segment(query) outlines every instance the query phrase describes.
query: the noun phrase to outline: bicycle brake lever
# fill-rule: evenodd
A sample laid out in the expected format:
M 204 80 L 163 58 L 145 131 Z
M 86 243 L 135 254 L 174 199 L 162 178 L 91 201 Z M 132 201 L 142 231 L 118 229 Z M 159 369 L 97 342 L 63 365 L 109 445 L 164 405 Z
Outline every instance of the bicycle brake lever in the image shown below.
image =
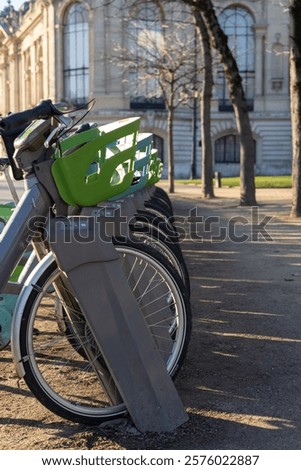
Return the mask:
M 49 149 L 52 141 L 56 135 L 57 135 L 63 130 L 65 130 L 66 126 L 63 124 L 59 124 L 58 126 L 54 128 L 52 132 L 51 132 L 47 138 L 44 143 L 44 147 L 47 149 Z

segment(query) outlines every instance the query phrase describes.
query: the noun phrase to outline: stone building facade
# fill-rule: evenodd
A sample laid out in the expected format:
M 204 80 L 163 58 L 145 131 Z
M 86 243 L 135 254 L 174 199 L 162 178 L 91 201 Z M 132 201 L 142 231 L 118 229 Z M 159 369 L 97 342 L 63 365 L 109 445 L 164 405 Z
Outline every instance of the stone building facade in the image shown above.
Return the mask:
M 32 0 L 24 3 L 17 12 L 9 4 L 0 14 L 0 114 L 22 110 L 37 104 L 41 99 L 50 98 L 55 102 L 67 100 L 80 104 L 91 98 L 95 98 L 96 103 L 89 115 L 90 120 L 102 124 L 124 117 L 136 115 L 141 116 L 142 131 L 154 132 L 155 141 L 166 167 L 167 135 L 167 112 L 160 100 L 136 100 L 129 90 L 130 74 L 112 61 L 114 43 L 126 43 L 129 21 L 124 20 L 129 1 L 119 0 L 112 2 L 105 0 Z M 244 80 L 256 150 L 256 174 L 289 174 L 291 170 L 291 139 L 289 85 L 289 45 L 288 16 L 278 0 L 215 0 L 216 11 L 236 56 Z M 215 69 L 215 83 L 212 107 L 212 139 L 214 154 L 214 169 L 224 175 L 239 175 L 239 145 L 235 121 L 221 67 L 217 65 Z M 201 165 L 199 125 L 194 125 L 194 110 L 192 105 L 177 107 L 174 134 L 175 162 L 176 177 L 186 178 L 190 177 L 191 162 L 194 157 L 199 174 Z M 193 153 L 193 142 L 197 142 L 197 154 Z

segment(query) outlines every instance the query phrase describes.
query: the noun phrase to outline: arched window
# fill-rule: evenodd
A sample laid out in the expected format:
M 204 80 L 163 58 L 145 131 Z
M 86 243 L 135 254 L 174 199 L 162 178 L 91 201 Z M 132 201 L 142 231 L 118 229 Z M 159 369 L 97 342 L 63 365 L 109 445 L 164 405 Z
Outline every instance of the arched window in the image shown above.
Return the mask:
M 63 69 L 64 83 L 64 99 L 72 102 L 76 104 L 82 104 L 86 102 L 89 95 L 89 39 L 88 16 L 87 8 L 82 3 L 74 3 L 68 10 L 65 17 L 63 32 L 64 54 L 64 65 Z
M 174 1 L 167 2 L 135 2 L 134 6 L 129 9 L 129 44 L 131 67 L 129 75 L 129 87 L 131 99 L 131 108 L 145 108 L 164 109 L 167 97 L 173 96 L 175 102 L 183 91 L 189 88 L 195 74 L 195 65 L 191 57 L 191 48 L 195 48 L 194 37 L 195 25 L 191 22 L 190 10 L 182 2 Z
M 246 9 L 239 6 L 232 6 L 224 10 L 219 16 L 219 21 L 223 30 L 228 37 L 228 44 L 237 62 L 240 74 L 242 78 L 246 97 L 249 110 L 253 110 L 255 75 L 255 40 L 253 27 L 254 21 L 252 16 Z M 228 86 L 223 71 L 219 71 L 218 76 L 220 110 L 224 111 L 233 110 L 229 99 Z
M 215 141 L 215 163 L 235 163 L 240 164 L 240 140 L 238 135 L 232 134 L 227 135 L 220 138 Z M 256 156 L 256 141 L 253 139 L 255 151 Z
M 164 109 L 165 107 L 161 94 L 162 93 L 157 81 L 155 70 L 158 60 L 158 56 L 162 39 L 162 33 L 160 19 L 157 6 L 141 5 L 131 13 L 132 18 L 129 24 L 129 31 L 130 51 L 133 56 L 135 64 L 130 71 L 129 79 L 131 108 L 143 108 Z

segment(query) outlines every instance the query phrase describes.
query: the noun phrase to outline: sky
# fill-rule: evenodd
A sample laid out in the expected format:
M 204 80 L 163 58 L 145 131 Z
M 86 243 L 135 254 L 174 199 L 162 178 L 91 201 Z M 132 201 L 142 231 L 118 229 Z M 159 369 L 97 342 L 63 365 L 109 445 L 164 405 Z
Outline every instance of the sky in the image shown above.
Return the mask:
M 26 1 L 24 0 L 11 0 L 11 5 L 13 5 L 15 9 L 17 9 Z M 7 6 L 7 0 L 0 0 L 0 10 Z

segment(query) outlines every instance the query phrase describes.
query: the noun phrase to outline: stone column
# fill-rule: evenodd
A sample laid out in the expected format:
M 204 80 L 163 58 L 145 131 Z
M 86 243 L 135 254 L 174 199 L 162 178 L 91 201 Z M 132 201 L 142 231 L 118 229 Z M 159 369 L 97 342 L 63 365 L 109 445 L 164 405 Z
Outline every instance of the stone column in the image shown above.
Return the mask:
M 255 39 L 255 102 L 256 102 L 255 106 L 257 110 L 261 103 L 263 98 L 266 93 L 266 75 L 265 52 L 265 46 L 267 29 L 267 25 L 265 23 L 254 25 Z
M 20 93 L 20 89 L 19 85 L 20 83 L 19 75 L 18 58 L 18 48 L 16 39 L 12 37 L 11 40 L 12 40 L 10 50 L 9 49 L 8 65 L 9 71 L 8 78 L 10 86 L 10 107 L 9 111 L 14 112 L 20 111 L 19 102 Z

